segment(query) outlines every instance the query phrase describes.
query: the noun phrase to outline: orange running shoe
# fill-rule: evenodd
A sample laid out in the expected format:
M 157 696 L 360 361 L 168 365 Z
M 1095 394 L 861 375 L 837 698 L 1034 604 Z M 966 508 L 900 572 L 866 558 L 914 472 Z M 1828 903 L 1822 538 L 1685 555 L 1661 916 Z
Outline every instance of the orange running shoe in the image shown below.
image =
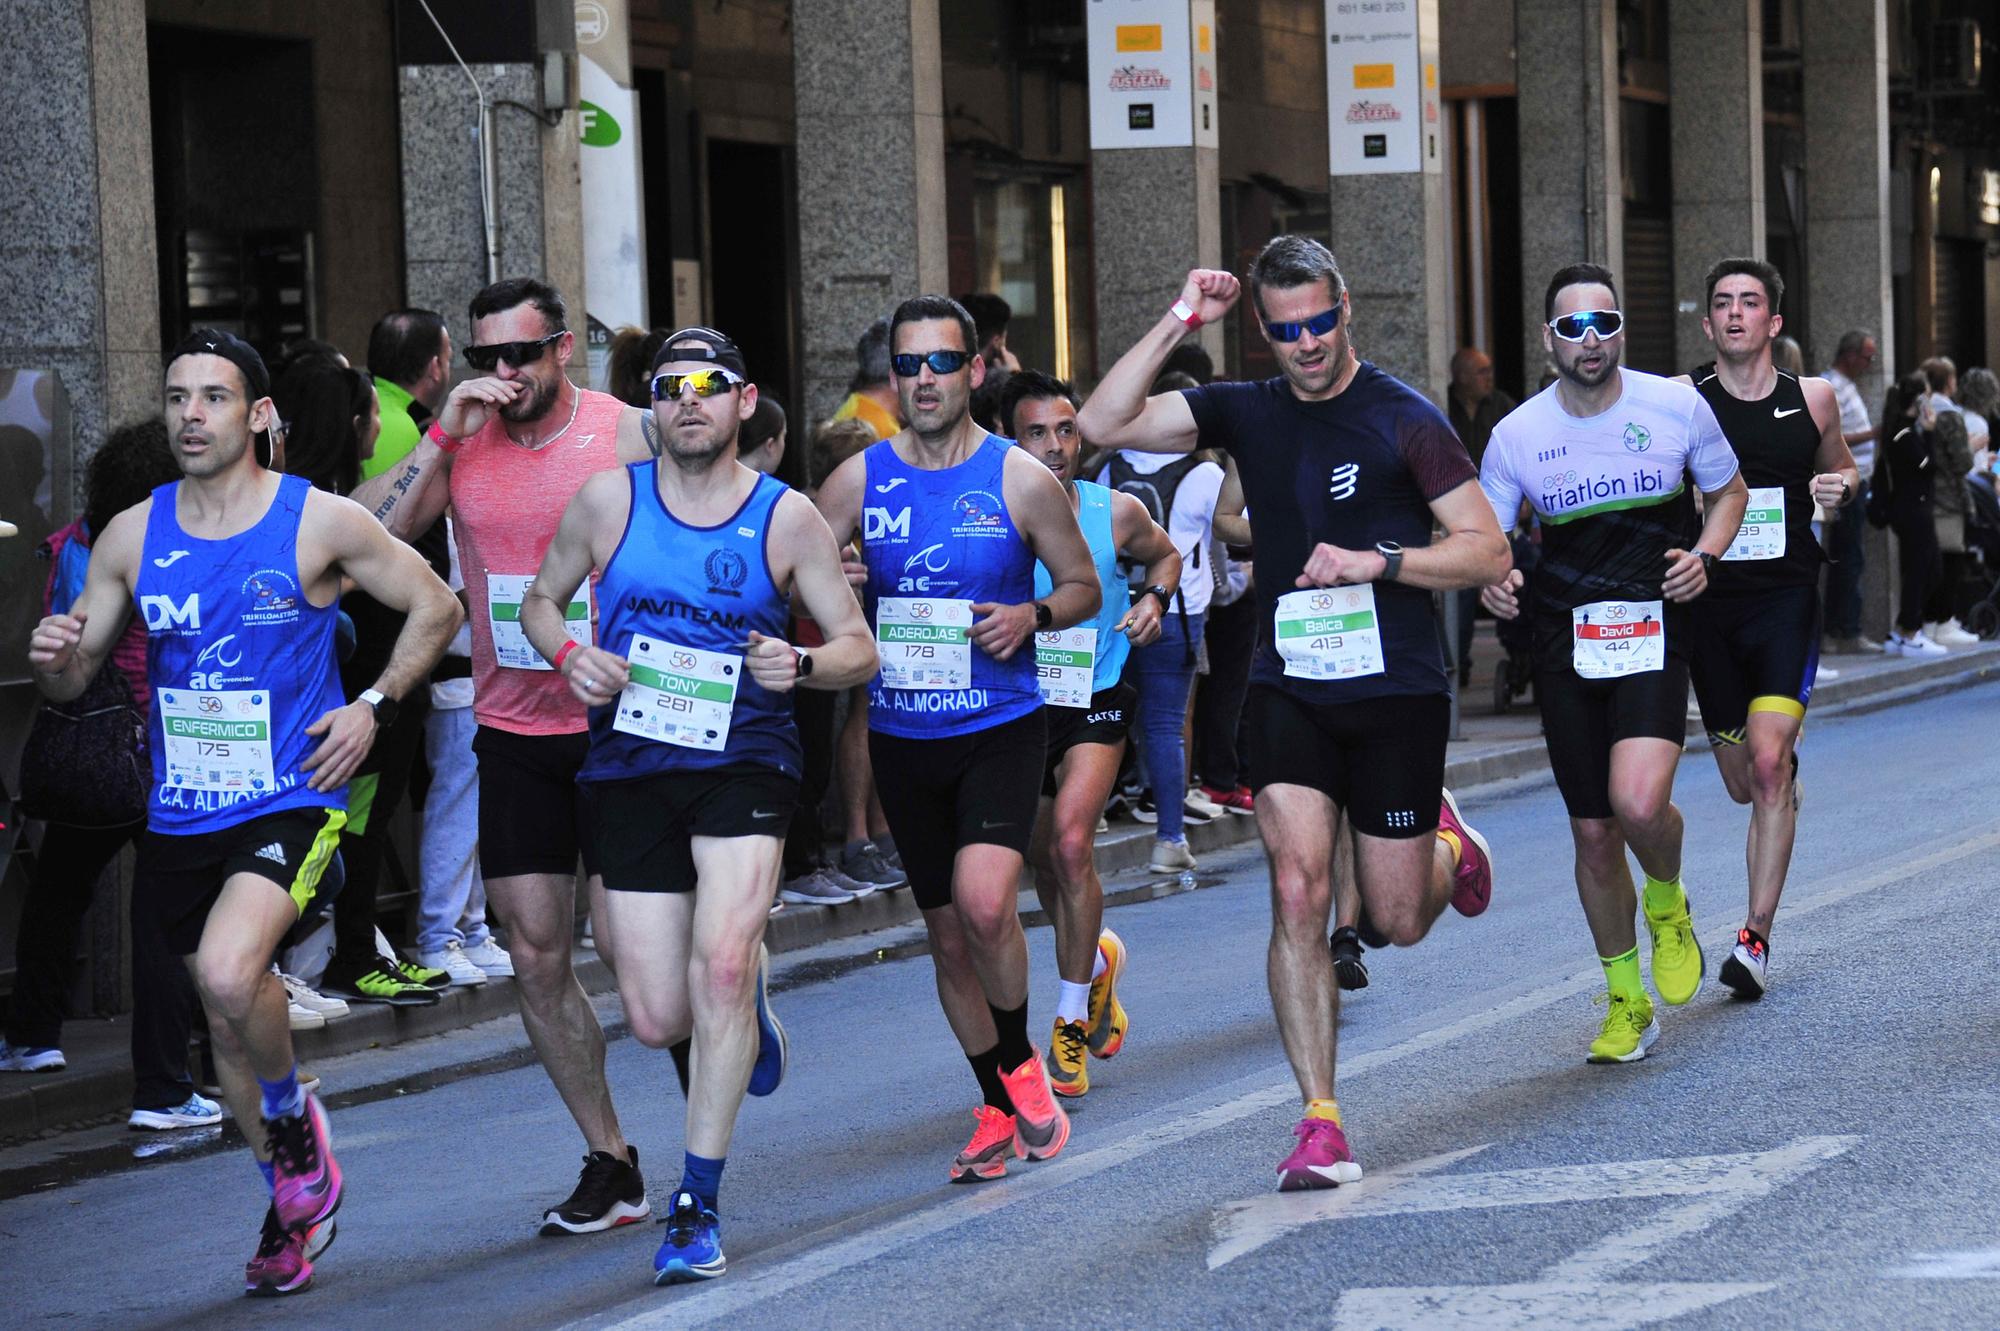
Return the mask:
M 1086 1028 L 1090 1053 L 1100 1059 L 1109 1059 L 1119 1052 L 1127 1031 L 1129 1017 L 1116 995 L 1116 985 L 1126 965 L 1128 951 L 1117 934 L 1107 928 L 1101 931 L 1099 949 L 1106 961 L 1106 969 L 1091 982 Z
M 1002 1081 L 1015 1106 L 1016 1153 L 1024 1158 L 1037 1161 L 1054 1158 L 1068 1141 L 1070 1126 L 1066 1112 L 1056 1103 L 1041 1052 L 1035 1049 L 1029 1059 L 1012 1070 L 1001 1070 Z
M 1018 1153 L 1015 1118 L 990 1105 L 982 1104 L 975 1110 L 976 1126 L 973 1136 L 951 1165 L 950 1178 L 953 1183 L 988 1181 L 1005 1177 L 1007 1156 L 1012 1151 Z

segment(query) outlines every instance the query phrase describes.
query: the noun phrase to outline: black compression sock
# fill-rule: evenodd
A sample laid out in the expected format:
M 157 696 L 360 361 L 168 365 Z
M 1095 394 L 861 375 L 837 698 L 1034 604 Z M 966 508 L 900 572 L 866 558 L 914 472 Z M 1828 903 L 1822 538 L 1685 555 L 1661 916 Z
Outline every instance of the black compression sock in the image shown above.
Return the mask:
M 1018 1009 L 1004 1010 L 988 1004 L 1000 1041 L 996 1050 L 1000 1067 L 1006 1071 L 1011 1071 L 1035 1056 L 1027 1034 L 1027 1005 L 1025 1001 Z
M 967 1059 L 980 1085 L 985 1103 L 1011 1116 L 1016 1111 L 1000 1077 L 1000 1066 L 997 1050 L 988 1050 L 981 1053 L 966 1055 Z

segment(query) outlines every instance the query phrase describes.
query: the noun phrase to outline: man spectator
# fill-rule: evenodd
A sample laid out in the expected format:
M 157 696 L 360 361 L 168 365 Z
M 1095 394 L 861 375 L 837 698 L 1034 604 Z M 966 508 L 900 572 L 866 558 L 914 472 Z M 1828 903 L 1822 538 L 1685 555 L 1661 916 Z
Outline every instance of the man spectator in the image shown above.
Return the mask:
M 1007 335 L 1012 313 L 1010 304 L 997 294 L 980 292 L 960 296 L 960 304 L 973 316 L 979 357 L 986 362 L 988 371 L 1003 370 L 1011 373 L 1021 369 L 1020 363 L 1007 347 Z
M 866 422 L 879 440 L 891 437 L 902 428 L 899 402 L 890 381 L 889 320 L 885 315 L 869 325 L 856 344 L 857 368 L 847 396 L 832 415 L 832 421 L 855 418 Z
M 1479 466 L 1494 426 L 1518 405 L 1510 395 L 1495 387 L 1491 357 L 1476 347 L 1466 346 L 1453 355 L 1450 365 L 1451 378 L 1447 404 L 1450 423 L 1469 453 L 1475 469 Z M 1457 634 L 1455 667 L 1461 691 L 1470 684 L 1471 650 L 1477 595 L 1466 592 L 1455 593 Z
M 374 326 L 368 343 L 367 366 L 373 378 L 381 410 L 381 430 L 372 456 L 363 460 L 361 477 L 368 480 L 400 464 L 416 446 L 422 430 L 442 402 L 451 385 L 452 342 L 443 317 L 434 311 L 413 308 L 387 312 Z
M 1874 468 L 1879 430 L 1873 423 L 1856 382 L 1873 366 L 1878 351 L 1874 336 L 1865 330 L 1853 329 L 1841 335 L 1833 362 L 1823 376 L 1834 388 L 1843 434 L 1861 478 L 1861 496 L 1832 515 L 1829 533 L 1831 564 L 1827 574 L 1824 614 L 1830 650 L 1837 654 L 1881 653 L 1883 644 L 1860 635 L 1861 579 L 1864 563 L 1866 493 Z

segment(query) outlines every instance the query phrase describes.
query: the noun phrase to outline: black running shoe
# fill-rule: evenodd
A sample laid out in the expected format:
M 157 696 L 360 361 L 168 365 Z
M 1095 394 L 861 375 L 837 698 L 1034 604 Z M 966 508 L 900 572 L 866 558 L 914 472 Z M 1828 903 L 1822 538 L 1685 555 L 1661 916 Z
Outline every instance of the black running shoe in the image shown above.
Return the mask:
M 1366 988 L 1369 982 L 1368 972 L 1363 961 L 1363 946 L 1357 930 L 1352 927 L 1342 927 L 1335 930 L 1329 940 L 1337 982 L 1341 989 L 1350 991 Z
M 592 1152 L 585 1156 L 577 1187 L 565 1202 L 546 1213 L 539 1234 L 549 1236 L 597 1232 L 642 1221 L 651 1213 L 639 1167 L 637 1148 L 628 1146 L 629 1161 L 621 1161 L 607 1152 Z

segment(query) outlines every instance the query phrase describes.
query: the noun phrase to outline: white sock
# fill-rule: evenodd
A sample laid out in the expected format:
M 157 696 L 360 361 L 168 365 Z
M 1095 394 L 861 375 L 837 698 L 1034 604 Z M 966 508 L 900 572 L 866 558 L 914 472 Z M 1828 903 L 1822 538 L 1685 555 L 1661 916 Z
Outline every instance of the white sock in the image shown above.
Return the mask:
M 1101 945 L 1093 954 L 1092 979 L 1093 981 L 1105 973 L 1108 966 L 1106 955 Z
M 1056 1019 L 1062 1022 L 1082 1022 L 1087 1019 L 1089 987 L 1087 983 L 1078 984 L 1064 980 L 1059 982 L 1061 990 L 1057 1008 Z

